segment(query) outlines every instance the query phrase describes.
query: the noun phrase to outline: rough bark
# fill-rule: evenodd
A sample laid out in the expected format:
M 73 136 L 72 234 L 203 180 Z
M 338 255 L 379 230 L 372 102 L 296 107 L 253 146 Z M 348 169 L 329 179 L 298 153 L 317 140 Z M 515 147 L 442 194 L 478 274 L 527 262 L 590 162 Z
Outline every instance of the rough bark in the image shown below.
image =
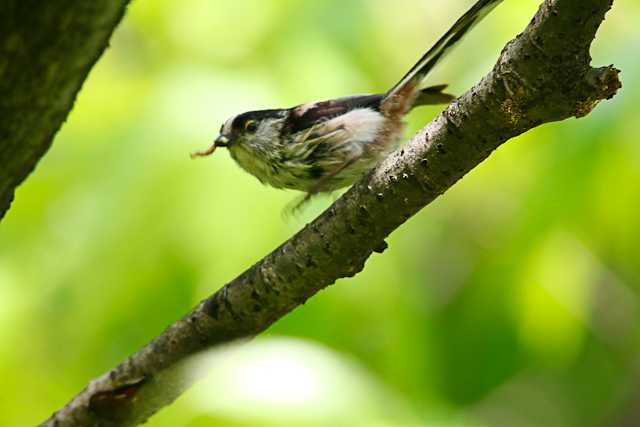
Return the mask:
M 589 47 L 613 0 L 547 0 L 526 29 L 505 47 L 494 69 L 473 88 L 452 104 L 408 143 L 392 155 L 310 224 L 274 251 L 199 305 L 194 310 L 116 368 L 95 380 L 63 408 L 42 425 L 47 426 L 135 426 L 179 396 L 193 379 L 181 375 L 179 368 L 187 358 L 205 349 L 240 338 L 254 336 L 322 289 L 340 279 L 358 274 L 371 253 L 384 251 L 386 237 L 409 218 L 444 192 L 507 140 L 543 123 L 586 116 L 600 100 L 611 98 L 621 86 L 616 68 L 590 68 Z
M 29 174 L 49 148 L 55 134 L 68 115 L 78 92 L 89 71 L 105 49 L 112 32 L 124 13 L 128 0 L 96 0 L 86 1 L 58 0 L 2 0 L 0 7 L 0 219 L 4 216 L 12 200 L 15 189 Z

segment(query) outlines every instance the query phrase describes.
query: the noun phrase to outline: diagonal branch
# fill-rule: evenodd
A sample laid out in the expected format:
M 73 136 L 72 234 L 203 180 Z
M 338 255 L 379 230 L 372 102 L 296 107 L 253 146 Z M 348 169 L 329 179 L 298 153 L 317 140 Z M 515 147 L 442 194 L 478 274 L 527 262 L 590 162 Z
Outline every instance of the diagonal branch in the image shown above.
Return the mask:
M 384 251 L 386 237 L 408 219 L 443 193 L 508 139 L 544 123 L 587 115 L 599 101 L 613 97 L 621 85 L 615 67 L 590 68 L 589 48 L 606 13 L 612 5 L 612 0 L 546 0 L 524 32 L 507 44 L 493 70 L 473 88 L 450 106 L 407 144 L 392 155 L 316 219 L 293 237 L 213 295 L 122 364 L 93 382 L 43 425 L 48 426 L 131 426 L 140 423 L 179 396 L 192 382 L 180 373 L 180 367 L 187 358 L 205 349 L 240 338 L 254 336 L 315 294 L 340 278 L 353 276 L 362 270 L 371 253 Z
M 111 34 L 123 15 L 129 0 L 94 0 L 81 2 L 69 0 L 2 0 L 0 7 L 0 220 L 9 208 L 15 190 L 35 167 L 39 159 L 46 153 L 57 131 L 66 118 L 73 105 L 76 95 L 90 70 L 107 46 Z

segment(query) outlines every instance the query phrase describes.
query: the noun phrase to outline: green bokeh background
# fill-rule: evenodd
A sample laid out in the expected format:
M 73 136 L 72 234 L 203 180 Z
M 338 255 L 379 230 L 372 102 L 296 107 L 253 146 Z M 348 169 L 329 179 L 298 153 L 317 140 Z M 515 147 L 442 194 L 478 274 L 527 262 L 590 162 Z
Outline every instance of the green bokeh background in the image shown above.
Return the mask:
M 506 144 L 450 191 L 394 233 L 387 253 L 370 258 L 363 273 L 321 292 L 251 344 L 212 353 L 193 366 L 210 377 L 151 420 L 148 426 L 273 426 L 574 427 L 640 425 L 640 216 L 640 152 L 638 118 L 640 51 L 640 1 L 617 1 L 599 34 L 592 52 L 597 65 L 613 63 L 623 70 L 624 89 L 614 100 L 601 104 L 588 118 L 543 126 Z M 333 0 L 319 1 L 267 0 L 135 0 L 106 53 L 89 76 L 72 113 L 48 154 L 17 193 L 16 201 L 0 227 L 0 426 L 36 425 L 98 375 L 120 362 L 201 300 L 265 255 L 325 208 L 333 198 L 319 198 L 300 217 L 283 219 L 282 212 L 297 194 L 266 188 L 240 170 L 223 150 L 207 160 L 191 161 L 187 153 L 207 146 L 227 116 L 250 109 L 289 106 L 311 100 L 387 89 L 473 1 L 469 0 Z M 539 5 L 539 0 L 506 1 L 430 77 L 429 84 L 448 82 L 453 93 L 461 94 L 490 70 L 504 44 L 525 27 Z M 425 108 L 411 114 L 407 136 L 426 123 L 439 109 Z

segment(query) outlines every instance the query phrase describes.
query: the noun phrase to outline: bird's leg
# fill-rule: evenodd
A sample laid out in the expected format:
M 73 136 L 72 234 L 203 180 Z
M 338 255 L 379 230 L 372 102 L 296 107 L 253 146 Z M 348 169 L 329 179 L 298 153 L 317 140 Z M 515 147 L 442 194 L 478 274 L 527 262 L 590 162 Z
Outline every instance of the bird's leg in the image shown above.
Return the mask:
M 336 176 L 358 160 L 362 156 L 357 156 L 349 159 L 329 173 L 320 178 L 305 195 L 301 199 L 291 206 L 291 205 L 285 210 L 286 216 L 294 215 L 302 209 L 313 197 L 322 192 L 325 191 L 325 186 L 331 178 Z
M 307 193 L 304 199 L 300 204 L 306 203 L 315 195 L 325 190 L 325 185 L 333 178 L 352 165 L 362 157 L 360 156 L 356 156 L 348 159 L 336 168 L 328 173 L 322 176 L 311 188 Z

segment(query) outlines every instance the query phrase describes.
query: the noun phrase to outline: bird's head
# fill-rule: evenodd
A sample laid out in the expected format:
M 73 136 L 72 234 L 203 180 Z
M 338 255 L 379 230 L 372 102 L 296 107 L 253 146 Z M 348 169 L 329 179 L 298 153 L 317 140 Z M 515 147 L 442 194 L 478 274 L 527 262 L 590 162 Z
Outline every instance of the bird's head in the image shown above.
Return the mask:
M 194 157 L 198 157 L 207 156 L 213 153 L 217 147 L 222 147 L 227 148 L 233 153 L 237 151 L 262 151 L 275 144 L 279 144 L 280 135 L 289 110 L 283 109 L 277 110 L 262 110 L 246 112 L 232 117 L 223 124 L 220 129 L 219 135 L 215 140 L 213 145 L 207 150 L 193 154 Z

